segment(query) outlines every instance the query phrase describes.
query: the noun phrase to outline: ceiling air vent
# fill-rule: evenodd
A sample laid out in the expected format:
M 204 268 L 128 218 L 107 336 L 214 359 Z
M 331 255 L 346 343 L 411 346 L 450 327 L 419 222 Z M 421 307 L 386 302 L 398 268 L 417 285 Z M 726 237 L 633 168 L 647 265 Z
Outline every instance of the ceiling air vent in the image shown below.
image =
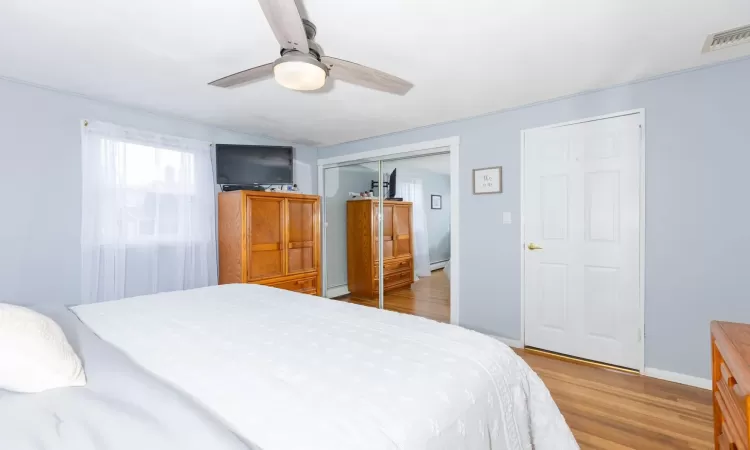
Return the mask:
M 741 44 L 750 43 L 750 25 L 741 27 L 720 32 L 708 36 L 704 45 L 702 52 L 706 53 Z

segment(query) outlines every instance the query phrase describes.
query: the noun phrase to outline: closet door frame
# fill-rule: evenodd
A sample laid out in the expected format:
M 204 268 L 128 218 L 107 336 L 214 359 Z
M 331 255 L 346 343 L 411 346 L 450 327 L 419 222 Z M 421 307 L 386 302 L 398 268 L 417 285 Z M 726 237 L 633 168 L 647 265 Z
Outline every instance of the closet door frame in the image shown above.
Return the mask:
M 460 238 L 459 226 L 460 190 L 461 182 L 459 167 L 459 158 L 460 140 L 459 135 L 447 138 L 378 149 L 328 158 L 318 159 L 318 193 L 321 197 L 322 236 L 321 265 L 322 292 L 324 297 L 328 297 L 327 265 L 326 252 L 327 244 L 326 225 L 325 169 L 346 166 L 361 163 L 378 163 L 412 157 L 449 153 L 450 157 L 451 195 L 451 243 L 450 312 L 450 323 L 459 324 L 460 296 Z M 382 303 L 382 283 L 383 277 L 381 276 L 380 297 Z M 382 253 L 379 257 L 382 272 Z M 382 215 L 382 203 L 379 210 Z

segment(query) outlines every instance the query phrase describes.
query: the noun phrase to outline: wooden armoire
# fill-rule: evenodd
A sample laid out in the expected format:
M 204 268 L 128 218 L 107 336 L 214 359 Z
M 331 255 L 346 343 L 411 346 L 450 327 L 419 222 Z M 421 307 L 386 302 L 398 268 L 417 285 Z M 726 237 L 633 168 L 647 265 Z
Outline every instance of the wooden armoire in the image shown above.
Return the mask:
M 375 199 L 354 199 L 347 202 L 347 270 L 349 291 L 354 297 L 371 298 L 378 297 L 379 288 L 378 251 L 378 211 L 379 201 Z M 385 200 L 383 204 L 383 252 L 384 292 L 409 286 L 414 280 L 412 210 L 412 202 Z
M 320 258 L 320 197 L 293 193 L 248 191 L 240 190 L 219 193 L 218 210 L 219 271 L 219 284 L 236 283 L 254 283 L 321 296 Z

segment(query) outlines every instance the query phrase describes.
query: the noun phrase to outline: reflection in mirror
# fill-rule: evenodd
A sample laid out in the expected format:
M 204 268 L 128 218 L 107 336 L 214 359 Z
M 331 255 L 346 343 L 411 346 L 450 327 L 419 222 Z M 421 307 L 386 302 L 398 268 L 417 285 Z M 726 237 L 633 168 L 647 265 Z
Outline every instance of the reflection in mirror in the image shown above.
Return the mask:
M 364 238 L 377 236 L 375 200 L 370 196 L 375 194 L 371 185 L 373 180 L 378 181 L 378 162 L 354 164 L 324 169 L 325 220 L 326 276 L 326 297 L 339 299 L 360 298 L 365 304 L 378 306 L 377 283 L 378 273 L 374 265 L 377 258 L 377 246 L 373 238 L 366 246 Z M 363 263 L 368 257 L 370 261 L 369 265 Z M 354 243 L 350 249 L 348 242 Z M 369 205 L 370 209 L 363 207 Z
M 418 315 L 445 322 L 450 320 L 450 172 L 449 153 L 382 161 L 381 177 L 378 173 L 378 163 L 368 163 L 325 169 L 325 181 L 327 236 L 326 241 L 329 297 L 354 303 Z M 379 199 L 381 194 L 383 198 L 381 211 Z
M 391 230 L 391 238 L 384 237 L 384 308 L 419 315 L 446 322 L 450 321 L 450 291 L 449 278 L 445 269 L 450 263 L 450 164 L 449 153 L 439 154 L 383 161 L 383 177 L 396 183 L 391 188 L 390 200 L 384 200 L 384 207 L 389 211 L 384 214 L 384 221 L 392 220 L 390 226 L 384 222 L 384 230 Z

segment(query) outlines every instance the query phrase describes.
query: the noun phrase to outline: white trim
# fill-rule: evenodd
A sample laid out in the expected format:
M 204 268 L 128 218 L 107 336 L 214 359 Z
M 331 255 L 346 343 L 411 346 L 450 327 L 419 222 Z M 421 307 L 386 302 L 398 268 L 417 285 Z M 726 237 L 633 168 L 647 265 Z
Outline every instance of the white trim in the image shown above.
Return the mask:
M 446 260 L 447 261 L 443 261 L 435 263 L 431 263 L 430 266 L 430 271 L 434 271 L 437 270 L 442 269 L 446 266 L 448 261 Z
M 525 241 L 525 217 L 524 213 L 525 197 L 525 137 L 527 132 L 543 129 L 554 128 L 607 119 L 638 114 L 641 129 L 640 162 L 640 179 L 639 186 L 640 214 L 639 265 L 640 276 L 639 283 L 640 322 L 641 340 L 640 363 L 638 368 L 643 375 L 646 371 L 645 362 L 645 252 L 646 212 L 645 203 L 646 199 L 645 190 L 646 171 L 645 158 L 646 145 L 645 108 L 641 108 L 614 113 L 533 128 L 521 130 L 520 184 L 521 200 L 520 206 L 521 242 L 521 337 L 520 342 L 525 346 Z
M 320 264 L 321 266 L 319 272 L 321 277 L 322 289 L 322 297 L 330 298 L 327 293 L 328 289 L 328 275 L 325 262 L 327 243 L 327 222 L 325 202 L 324 169 L 322 166 L 318 165 L 318 194 L 321 198 L 320 205 L 321 229 L 321 241 Z
M 488 336 L 499 341 L 512 348 L 516 348 L 521 349 L 523 348 L 523 344 L 520 340 L 512 339 L 500 336 L 489 334 L 486 335 Z
M 450 292 L 450 322 L 455 325 L 459 325 L 460 285 L 460 252 L 459 239 L 460 233 L 459 229 L 460 207 L 460 185 L 459 155 L 460 141 L 458 136 L 448 139 L 450 142 L 450 164 L 451 162 L 450 175 L 451 208 L 450 213 L 451 232 L 450 241 L 451 255 Z
M 340 286 L 328 287 L 325 291 L 324 297 L 329 298 L 333 298 L 349 294 L 350 292 L 347 285 L 341 285 Z
M 450 323 L 459 324 L 460 284 L 459 210 L 460 198 L 460 185 L 459 156 L 460 140 L 459 135 L 436 140 L 420 142 L 321 159 L 317 160 L 318 172 L 318 192 L 322 199 L 322 217 L 323 223 L 321 265 L 324 290 L 323 294 L 326 298 L 327 270 L 325 262 L 326 256 L 326 231 L 324 169 L 358 161 L 371 161 L 400 159 L 405 156 L 419 156 L 449 152 L 450 156 L 451 198 L 451 258 L 450 295 Z
M 640 151 L 640 179 L 639 183 L 640 217 L 639 229 L 640 235 L 639 243 L 640 265 L 640 289 L 639 293 L 640 297 L 640 307 L 641 359 L 641 365 L 639 368 L 642 374 L 646 371 L 645 360 L 645 343 L 646 339 L 645 326 L 645 264 L 646 242 L 645 238 L 646 230 L 646 155 L 646 148 L 645 109 L 639 109 L 640 119 L 641 138 L 640 142 L 641 146 Z
M 444 151 L 436 151 L 436 150 L 449 147 L 452 149 L 459 145 L 459 136 L 452 137 L 430 141 L 426 141 L 398 146 L 372 150 L 323 159 L 318 159 L 317 166 L 335 166 L 341 163 L 347 163 L 360 160 L 367 161 L 372 161 L 394 159 L 399 158 L 402 153 L 410 153 L 416 156 L 423 154 L 443 153 Z M 386 158 L 389 156 L 393 156 L 393 158 Z
M 637 114 L 645 115 L 645 108 L 637 108 L 639 109 L 634 109 L 618 112 L 591 117 L 573 120 L 565 122 L 531 128 L 529 129 L 522 130 L 522 132 L 562 127 L 572 125 L 590 122 L 619 117 Z
M 704 389 L 711 390 L 712 388 L 712 380 L 693 376 L 664 370 L 647 367 L 644 371 L 644 375 L 649 377 L 668 381 Z
M 520 167 L 520 211 L 519 215 L 520 231 L 520 276 L 521 274 L 520 287 L 520 337 L 521 347 L 525 347 L 525 217 L 524 213 L 525 195 L 525 130 L 522 130 L 520 138 L 521 144 L 519 169 Z

